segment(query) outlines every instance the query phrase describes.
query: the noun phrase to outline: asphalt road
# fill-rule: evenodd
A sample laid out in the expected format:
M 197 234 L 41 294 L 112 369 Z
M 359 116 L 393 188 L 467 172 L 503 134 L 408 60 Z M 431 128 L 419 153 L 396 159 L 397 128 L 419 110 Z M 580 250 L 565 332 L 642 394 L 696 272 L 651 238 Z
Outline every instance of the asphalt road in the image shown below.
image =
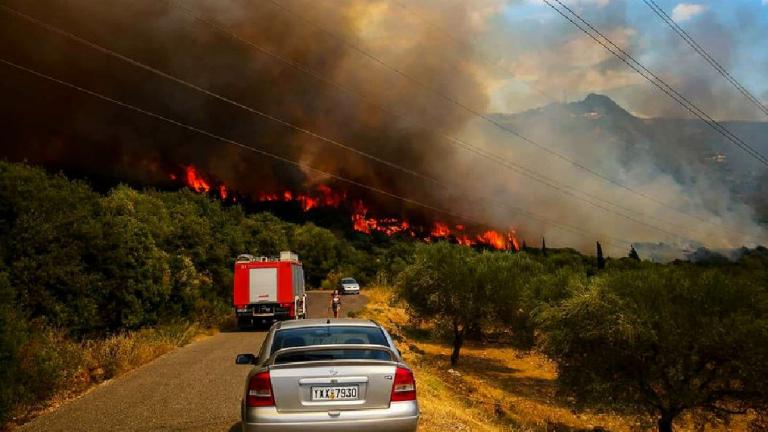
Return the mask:
M 266 333 L 260 331 L 246 332 L 224 332 L 178 349 L 148 364 L 107 383 L 102 384 L 83 396 L 64 405 L 52 412 L 41 416 L 16 430 L 23 431 L 211 431 L 239 431 L 239 410 L 241 395 L 248 367 L 235 365 L 234 360 L 237 353 L 257 352 Z M 329 292 L 310 292 L 308 303 L 309 318 L 325 318 L 328 314 Z M 359 310 L 365 303 L 365 296 L 344 296 L 342 313 Z

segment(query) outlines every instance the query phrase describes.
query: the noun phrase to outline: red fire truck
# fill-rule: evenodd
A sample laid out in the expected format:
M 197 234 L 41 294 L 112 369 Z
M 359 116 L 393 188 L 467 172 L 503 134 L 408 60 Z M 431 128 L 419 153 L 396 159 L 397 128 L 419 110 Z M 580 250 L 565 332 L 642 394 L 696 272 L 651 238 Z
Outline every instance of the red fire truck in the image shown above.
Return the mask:
M 242 328 L 279 320 L 306 318 L 306 299 L 303 267 L 296 254 L 291 252 L 281 252 L 279 257 L 257 257 L 245 254 L 238 256 L 235 263 L 234 277 L 233 300 L 238 326 Z

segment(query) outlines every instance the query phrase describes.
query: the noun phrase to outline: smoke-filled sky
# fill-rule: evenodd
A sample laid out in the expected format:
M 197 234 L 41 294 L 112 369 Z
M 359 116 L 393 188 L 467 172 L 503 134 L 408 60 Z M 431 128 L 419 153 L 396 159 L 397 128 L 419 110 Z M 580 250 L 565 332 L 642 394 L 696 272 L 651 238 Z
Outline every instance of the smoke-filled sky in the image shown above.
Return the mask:
M 323 182 L 356 189 L 305 167 L 309 166 L 409 199 L 404 203 L 371 191 L 356 190 L 387 213 L 455 219 L 457 215 L 501 229 L 514 228 L 531 244 L 546 236 L 548 244 L 590 250 L 599 239 L 616 253 L 623 253 L 631 242 L 699 243 L 717 248 L 764 243 L 765 235 L 750 204 L 709 172 L 710 152 L 731 161 L 739 158 L 710 134 L 694 132 L 682 142 L 663 132 L 640 119 L 571 124 L 567 119 L 602 118 L 601 108 L 589 105 L 590 112 L 575 114 L 562 104 L 529 121 L 510 120 L 510 127 L 539 143 L 533 146 L 481 118 L 489 114 L 522 112 L 556 102 L 580 100 L 590 93 L 607 94 L 637 117 L 686 117 L 684 111 L 628 69 L 539 0 L 181 0 L 167 1 L 15 0 L 2 3 L 22 13 L 191 84 L 196 89 L 120 59 L 5 10 L 0 10 L 0 58 L 212 134 L 306 165 L 302 169 L 79 92 L 5 64 L 0 64 L 0 122 L 3 156 L 69 170 L 154 184 L 168 180 L 168 171 L 191 163 L 246 195 L 281 188 L 309 188 Z M 764 116 L 678 38 L 639 0 L 572 0 L 567 3 L 718 120 L 766 120 Z M 687 3 L 659 1 L 660 5 L 764 103 L 768 103 L 768 53 L 763 42 L 768 31 L 768 6 L 754 0 Z M 455 138 L 529 169 L 527 177 L 456 146 Z M 563 156 L 656 201 L 614 186 L 565 161 Z M 603 199 L 599 207 L 562 193 L 562 186 Z M 756 166 L 733 166 L 747 176 L 736 183 L 751 183 L 761 173 Z M 560 186 L 554 188 L 530 179 L 530 172 Z M 292 124 L 293 128 L 259 115 L 256 111 Z M 664 146 L 681 148 L 657 154 Z M 627 114 L 617 107 L 618 120 Z
M 492 110 L 513 112 L 546 102 L 547 98 L 536 92 L 537 88 L 559 99 L 579 99 L 591 91 L 609 95 L 636 115 L 648 117 L 663 116 L 688 117 L 689 113 L 644 80 L 540 0 L 509 1 L 487 22 L 482 42 L 487 52 L 519 79 L 512 80 L 499 77 L 492 90 Z M 573 0 L 564 2 L 715 118 L 765 121 L 766 117 L 683 41 L 641 0 Z M 768 3 L 764 0 L 656 0 L 657 4 L 703 47 L 710 55 L 765 104 L 768 99 L 768 82 L 765 78 L 768 67 Z

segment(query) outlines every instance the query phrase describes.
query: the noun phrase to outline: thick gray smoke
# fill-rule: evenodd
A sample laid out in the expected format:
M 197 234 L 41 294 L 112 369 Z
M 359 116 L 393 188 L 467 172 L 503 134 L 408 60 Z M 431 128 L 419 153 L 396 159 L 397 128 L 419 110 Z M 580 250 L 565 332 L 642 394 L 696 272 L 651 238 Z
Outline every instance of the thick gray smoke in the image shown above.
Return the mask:
M 694 151 L 666 151 L 695 141 L 695 135 L 666 134 L 680 127 L 638 119 L 600 98 L 566 106 L 556 105 L 518 115 L 493 118 L 559 153 L 689 214 L 683 215 L 615 187 L 499 130 L 450 100 L 483 114 L 501 105 L 520 109 L 544 104 L 540 94 L 533 99 L 500 86 L 507 72 L 558 95 L 566 88 L 574 95 L 605 89 L 604 80 L 633 90 L 616 93 L 636 112 L 647 112 L 634 78 L 619 63 L 599 53 L 581 73 L 558 73 L 555 64 L 575 62 L 591 42 L 565 32 L 566 24 L 548 33 L 532 32 L 527 40 L 498 29 L 498 17 L 511 2 L 500 0 L 395 2 L 387 0 L 344 0 L 321 2 L 306 0 L 199 0 L 98 2 L 83 0 L 16 1 L 5 2 L 11 7 L 194 84 L 295 125 L 437 180 L 425 180 L 202 94 L 48 31 L 5 11 L 0 11 L 0 57 L 173 119 L 316 168 L 503 229 L 514 228 L 530 244 L 537 244 L 543 235 L 552 246 L 575 246 L 587 251 L 600 239 L 614 255 L 626 251 L 629 242 L 664 242 L 685 246 L 736 247 L 765 239 L 753 213 L 717 176 L 707 176 L 710 153 L 720 152 L 718 145 L 694 145 Z M 309 169 L 302 170 L 90 97 L 5 66 L 0 66 L 0 123 L 4 156 L 15 160 L 26 159 L 49 166 L 154 184 L 167 180 L 169 171 L 190 163 L 245 195 L 282 188 L 300 188 L 328 182 L 366 196 L 366 200 L 391 213 L 446 219 L 445 215 L 334 181 Z M 587 198 L 612 213 L 451 145 L 443 136 L 456 136 L 552 180 L 600 199 Z M 623 25 L 626 12 L 621 1 L 601 11 L 616 40 L 630 42 L 632 31 Z M 521 47 L 546 41 L 555 48 L 535 57 Z M 324 78 L 319 79 L 272 57 L 265 50 Z M 259 48 L 233 38 L 214 27 L 229 31 Z M 498 65 L 491 64 L 496 46 Z
M 457 133 L 470 116 L 449 103 L 439 103 L 428 93 L 350 47 L 335 34 L 372 52 L 414 79 L 482 110 L 487 98 L 473 70 L 473 53 L 428 29 L 399 22 L 403 11 L 389 1 L 334 1 L 332 7 L 310 1 L 159 1 L 151 0 L 107 2 L 77 1 L 7 2 L 13 8 L 206 89 L 330 139 L 429 176 L 437 176 L 454 157 L 452 149 L 437 139 L 441 133 Z M 44 164 L 154 180 L 166 179 L 169 166 L 192 163 L 245 194 L 277 187 L 297 187 L 325 179 L 310 170 L 301 170 L 117 107 L 4 66 L 0 68 L 4 96 L 3 111 L 5 154 L 13 158 L 27 158 Z M 457 197 L 460 191 L 438 190 L 419 179 L 316 138 L 215 99 L 67 39 L 5 11 L 0 14 L 1 52 L 4 58 L 151 111 L 334 174 L 441 207 L 446 197 Z M 367 97 L 362 99 L 285 63 L 290 62 Z M 468 28 L 467 17 L 457 12 L 445 17 L 456 29 Z M 261 48 L 255 48 L 216 29 L 216 25 Z M 458 60 L 446 64 L 444 53 Z M 264 51 L 283 57 L 282 62 Z

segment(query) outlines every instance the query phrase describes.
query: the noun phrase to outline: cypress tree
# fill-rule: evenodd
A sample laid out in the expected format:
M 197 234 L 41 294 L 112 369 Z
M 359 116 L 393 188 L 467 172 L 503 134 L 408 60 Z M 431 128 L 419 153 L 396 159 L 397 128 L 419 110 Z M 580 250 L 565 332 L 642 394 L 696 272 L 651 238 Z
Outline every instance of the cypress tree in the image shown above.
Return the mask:
M 597 257 L 597 268 L 600 269 L 604 269 L 606 264 L 605 259 L 603 255 L 603 251 L 600 243 L 596 241 Z
M 638 254 L 633 245 L 631 245 L 631 247 L 628 257 L 629 255 L 629 258 L 639 261 L 640 261 L 640 258 Z

